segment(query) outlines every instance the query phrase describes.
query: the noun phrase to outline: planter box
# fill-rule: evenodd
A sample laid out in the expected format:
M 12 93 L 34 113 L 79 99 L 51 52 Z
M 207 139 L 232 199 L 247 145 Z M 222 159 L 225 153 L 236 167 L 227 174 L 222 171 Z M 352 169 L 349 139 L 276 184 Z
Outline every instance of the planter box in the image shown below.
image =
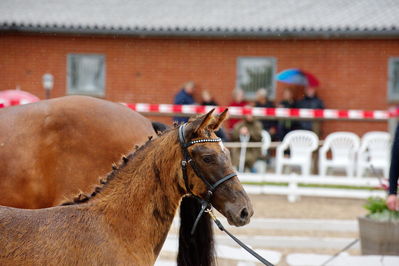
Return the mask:
M 363 255 L 399 255 L 399 221 L 378 221 L 365 217 L 358 217 L 359 227 L 359 232 L 361 244 L 361 251 Z

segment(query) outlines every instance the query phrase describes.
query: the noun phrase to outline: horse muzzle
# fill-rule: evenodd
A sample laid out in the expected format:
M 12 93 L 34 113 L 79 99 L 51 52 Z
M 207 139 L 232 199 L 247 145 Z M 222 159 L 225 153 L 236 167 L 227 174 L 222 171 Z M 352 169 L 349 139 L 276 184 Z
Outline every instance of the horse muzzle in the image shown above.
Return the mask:
M 249 201 L 245 204 L 239 204 L 229 203 L 229 202 L 225 204 L 225 209 L 224 214 L 227 219 L 227 220 L 230 225 L 239 226 L 243 226 L 249 223 L 251 218 L 254 213 L 251 202 L 248 200 Z

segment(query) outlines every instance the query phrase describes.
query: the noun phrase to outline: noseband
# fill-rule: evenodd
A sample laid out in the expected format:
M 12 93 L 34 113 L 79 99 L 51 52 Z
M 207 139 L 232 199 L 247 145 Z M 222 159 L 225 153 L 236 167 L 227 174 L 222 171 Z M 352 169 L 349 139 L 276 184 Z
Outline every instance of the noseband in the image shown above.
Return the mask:
M 201 174 L 198 167 L 195 162 L 190 155 L 188 148 L 193 145 L 200 143 L 211 142 L 221 142 L 221 138 L 211 139 L 200 139 L 188 142 L 185 141 L 184 134 L 184 124 L 179 127 L 179 140 L 183 155 L 183 159 L 181 162 L 182 172 L 186 190 L 189 194 L 197 199 L 201 202 L 201 210 L 196 219 L 190 234 L 194 234 L 195 230 L 200 218 L 207 209 L 210 210 L 212 207 L 210 201 L 215 190 L 223 183 L 228 180 L 237 175 L 236 173 L 232 173 L 225 176 L 212 184 Z M 199 197 L 193 194 L 190 188 L 188 178 L 187 169 L 189 163 L 194 172 L 205 184 L 207 188 L 207 193 L 205 198 Z
M 221 231 L 226 232 L 233 240 L 261 262 L 265 265 L 270 266 L 275 266 L 265 259 L 253 250 L 246 245 L 233 235 L 224 228 L 220 221 L 216 218 L 212 212 L 212 206 L 210 202 L 214 191 L 223 183 L 228 180 L 237 175 L 236 173 L 232 173 L 225 176 L 217 181 L 213 184 L 210 184 L 206 178 L 202 175 L 194 161 L 190 155 L 188 151 L 188 147 L 195 144 L 199 143 L 212 142 L 219 142 L 222 140 L 220 138 L 212 139 L 202 139 L 186 142 L 184 136 L 184 124 L 179 127 L 179 140 L 183 155 L 183 159 L 181 162 L 183 177 L 185 184 L 186 190 L 189 194 L 201 202 L 201 209 L 195 220 L 193 227 L 191 231 L 191 235 L 193 235 L 200 219 L 204 212 L 208 212 L 212 219 Z M 207 194 L 205 198 L 199 197 L 193 194 L 189 186 L 187 171 L 188 163 L 190 165 L 196 175 L 206 184 L 207 188 Z

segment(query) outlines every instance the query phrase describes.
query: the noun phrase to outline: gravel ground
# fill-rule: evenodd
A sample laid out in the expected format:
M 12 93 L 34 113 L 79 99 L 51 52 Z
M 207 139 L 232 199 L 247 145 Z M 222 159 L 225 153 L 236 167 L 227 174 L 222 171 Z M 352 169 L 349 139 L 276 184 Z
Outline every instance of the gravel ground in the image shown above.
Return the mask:
M 333 198 L 307 197 L 303 197 L 298 201 L 294 203 L 289 203 L 286 196 L 256 195 L 250 195 L 251 200 L 255 211 L 254 218 L 275 218 L 298 219 L 333 219 L 356 220 L 358 216 L 364 215 L 366 211 L 363 207 L 366 200 Z M 357 233 L 349 232 L 330 232 L 302 230 L 276 230 L 248 229 L 241 227 L 241 228 L 232 229 L 233 234 L 250 235 L 281 236 L 335 237 L 358 238 Z M 286 266 L 285 260 L 285 256 L 292 253 L 302 253 L 333 254 L 339 250 L 327 249 L 293 248 L 267 248 L 270 250 L 274 250 L 282 253 L 282 259 L 278 266 Z M 221 260 L 217 261 L 219 266 L 235 265 L 236 261 Z M 348 252 L 353 255 L 360 255 L 356 249 Z M 173 260 L 174 255 L 169 255 L 168 258 Z
M 289 203 L 286 196 L 258 195 L 250 195 L 251 200 L 255 211 L 254 217 L 259 218 L 295 218 L 318 219 L 347 219 L 354 220 L 359 216 L 365 215 L 366 211 L 363 206 L 367 200 L 332 198 L 308 197 L 303 197 L 298 201 L 294 203 Z
M 303 197 L 298 201 L 294 203 L 289 203 L 286 196 L 260 195 L 250 195 L 251 200 L 255 211 L 254 218 L 276 218 L 299 219 L 332 219 L 355 220 L 360 216 L 366 215 L 366 211 L 363 206 L 367 200 L 355 199 L 329 198 L 311 197 Z M 359 234 L 351 232 L 336 232 L 308 231 L 276 230 L 246 229 L 244 227 L 233 230 L 235 233 L 256 235 L 277 236 L 292 236 L 325 237 L 334 237 L 357 238 Z M 270 250 L 281 252 L 283 256 L 278 266 L 286 266 L 285 258 L 288 254 L 297 253 L 307 253 L 328 254 L 332 255 L 338 251 L 333 249 L 290 248 L 267 248 Z M 352 250 L 347 252 L 352 255 L 359 255 L 359 251 Z M 220 266 L 229 265 L 229 261 L 221 261 Z

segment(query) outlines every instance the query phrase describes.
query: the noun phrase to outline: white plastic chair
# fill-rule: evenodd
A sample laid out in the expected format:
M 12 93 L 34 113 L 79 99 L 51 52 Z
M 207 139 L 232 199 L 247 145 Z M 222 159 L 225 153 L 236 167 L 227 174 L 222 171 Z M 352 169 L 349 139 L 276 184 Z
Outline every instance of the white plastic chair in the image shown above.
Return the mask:
M 381 169 L 385 178 L 389 178 L 388 177 L 390 162 L 391 135 L 387 132 L 379 131 L 373 131 L 365 134 L 362 138 L 360 147 L 358 153 L 357 176 L 360 177 L 364 174 L 366 169 L 370 169 L 372 167 L 375 169 Z
M 356 134 L 349 132 L 335 132 L 327 136 L 322 147 L 319 152 L 319 173 L 321 176 L 325 176 L 327 172 L 328 168 L 342 169 L 342 168 L 346 170 L 347 176 L 354 176 L 355 166 L 356 153 L 359 148 L 360 144 L 360 139 Z M 332 158 L 330 159 L 327 158 L 327 153 L 330 149 L 332 153 Z
M 267 156 L 268 150 L 270 146 L 271 142 L 271 137 L 269 133 L 265 130 L 262 130 L 261 135 L 262 133 L 262 139 L 261 154 L 263 157 Z M 266 173 L 267 167 L 266 161 L 264 160 L 258 160 L 254 163 L 254 167 L 257 173 Z
M 271 143 L 271 137 L 269 133 L 265 130 L 262 130 L 261 134 L 262 136 L 262 141 L 261 152 L 262 156 L 266 156 Z
M 282 174 L 283 165 L 300 166 L 302 175 L 309 175 L 311 171 L 312 159 L 312 152 L 317 149 L 319 140 L 316 134 L 313 132 L 305 130 L 295 130 L 288 133 L 284 138 L 281 144 L 277 147 L 276 154 L 276 174 Z M 284 157 L 284 151 L 288 149 L 290 150 L 290 157 Z
M 241 135 L 239 136 L 240 140 L 240 152 L 239 163 L 239 167 L 238 171 L 240 172 L 244 172 L 245 170 L 245 163 L 246 155 L 247 145 L 249 141 L 250 137 L 249 135 Z

